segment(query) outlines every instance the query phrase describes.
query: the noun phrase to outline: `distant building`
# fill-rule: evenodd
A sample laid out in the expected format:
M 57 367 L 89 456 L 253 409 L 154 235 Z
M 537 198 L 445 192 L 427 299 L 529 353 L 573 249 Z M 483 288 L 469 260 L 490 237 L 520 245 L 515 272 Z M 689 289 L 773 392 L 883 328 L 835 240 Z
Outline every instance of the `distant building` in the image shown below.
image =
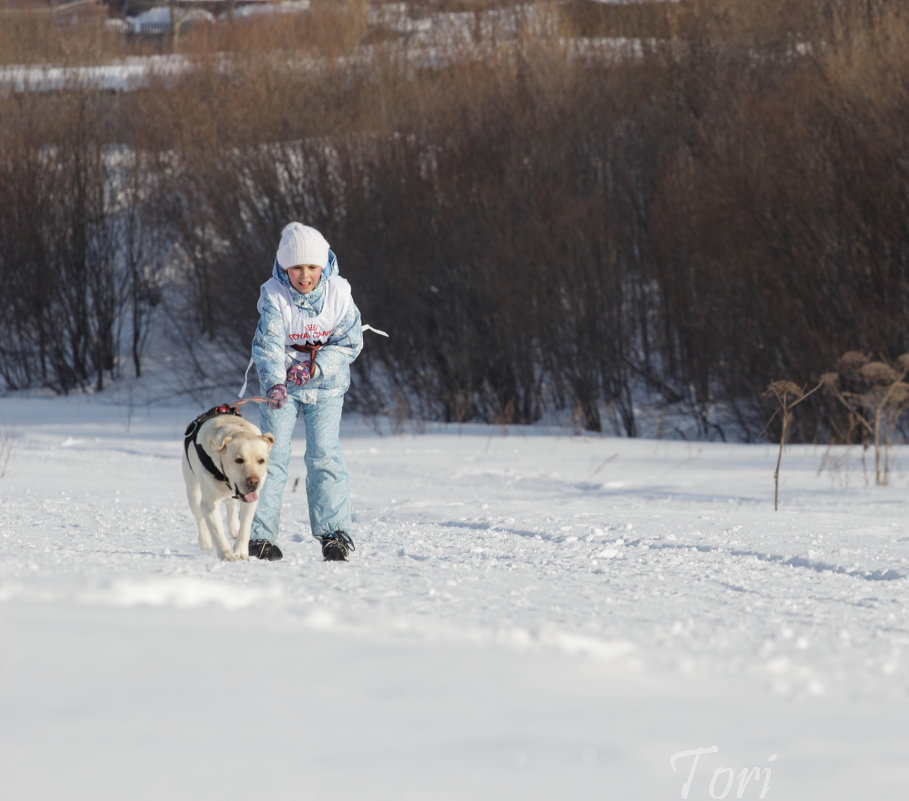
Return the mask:
M 191 27 L 214 23 L 218 19 L 223 19 L 230 16 L 241 19 L 260 14 L 277 13 L 293 13 L 309 10 L 310 0 L 123 0 L 123 13 L 132 35 L 155 36 L 171 33 L 175 29 L 180 32 Z
M 311 0 L 109 0 L 105 3 L 101 0 L 0 0 L 0 25 L 4 16 L 51 16 L 58 25 L 74 25 L 85 21 L 110 18 L 109 25 L 122 25 L 124 31 L 134 35 L 157 36 L 183 31 L 193 27 L 213 24 L 217 18 L 233 17 L 239 19 L 270 13 L 295 13 L 309 9 Z

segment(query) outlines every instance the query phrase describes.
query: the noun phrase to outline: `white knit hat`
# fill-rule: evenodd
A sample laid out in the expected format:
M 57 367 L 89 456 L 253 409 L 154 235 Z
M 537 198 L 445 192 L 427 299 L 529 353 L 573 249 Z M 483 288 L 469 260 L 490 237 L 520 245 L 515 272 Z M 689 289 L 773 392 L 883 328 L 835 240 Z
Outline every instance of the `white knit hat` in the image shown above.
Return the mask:
M 324 268 L 328 265 L 329 251 L 329 244 L 320 232 L 313 228 L 297 222 L 290 222 L 282 231 L 276 257 L 279 266 L 285 270 L 292 266 L 304 264 L 318 265 Z

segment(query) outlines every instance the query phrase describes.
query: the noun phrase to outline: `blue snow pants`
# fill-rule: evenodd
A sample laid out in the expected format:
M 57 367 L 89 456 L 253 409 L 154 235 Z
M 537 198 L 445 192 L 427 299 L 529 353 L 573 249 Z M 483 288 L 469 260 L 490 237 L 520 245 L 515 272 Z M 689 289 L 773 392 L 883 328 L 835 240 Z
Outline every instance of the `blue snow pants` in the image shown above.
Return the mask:
M 279 531 L 281 510 L 291 451 L 291 438 L 298 418 L 301 414 L 305 423 L 306 447 L 304 458 L 306 470 L 306 487 L 311 533 L 317 538 L 339 531 L 350 534 L 351 514 L 349 495 L 349 476 L 340 445 L 339 432 L 344 396 L 320 398 L 317 403 L 304 403 L 291 396 L 280 410 L 265 404 L 260 405 L 260 427 L 263 432 L 271 432 L 276 439 L 270 453 L 266 481 L 261 493 L 251 530 L 251 539 L 265 539 L 275 544 Z

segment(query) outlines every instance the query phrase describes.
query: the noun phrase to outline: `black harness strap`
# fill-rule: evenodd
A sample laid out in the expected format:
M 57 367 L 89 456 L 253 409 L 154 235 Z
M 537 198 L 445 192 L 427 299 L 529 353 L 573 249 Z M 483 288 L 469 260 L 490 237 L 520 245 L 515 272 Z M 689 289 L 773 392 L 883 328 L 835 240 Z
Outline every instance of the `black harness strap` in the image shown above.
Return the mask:
M 198 442 L 196 437 L 202 425 L 210 419 L 227 414 L 242 416 L 238 408 L 227 404 L 221 404 L 205 412 L 190 423 L 185 432 L 184 447 L 187 457 L 190 444 L 194 445 L 198 457 L 202 465 L 216 480 L 224 482 L 230 487 L 229 479 L 224 474 L 215 464 L 203 447 Z M 190 469 L 193 469 L 190 462 Z

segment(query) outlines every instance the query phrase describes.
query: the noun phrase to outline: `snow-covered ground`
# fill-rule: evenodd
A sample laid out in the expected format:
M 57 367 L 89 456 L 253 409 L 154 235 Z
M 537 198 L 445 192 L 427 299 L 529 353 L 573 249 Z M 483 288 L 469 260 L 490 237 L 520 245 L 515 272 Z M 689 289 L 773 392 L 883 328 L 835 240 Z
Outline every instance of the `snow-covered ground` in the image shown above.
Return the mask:
M 774 447 L 575 436 L 566 431 L 431 426 L 421 433 L 381 434 L 359 419 L 346 420 L 343 439 L 351 473 L 357 549 L 349 564 L 324 563 L 307 530 L 301 439 L 295 451 L 284 514 L 283 561 L 228 564 L 198 550 L 180 474 L 181 433 L 202 406 L 163 407 L 113 403 L 103 394 L 56 399 L 10 395 L 0 402 L 0 549 L 0 782 L 3 798 L 17 801 L 181 799 L 592 799 L 657 801 L 728 798 L 843 801 L 902 799 L 909 788 L 909 623 L 906 616 L 909 593 L 909 451 L 898 451 L 890 487 L 867 484 L 858 452 L 794 446 L 783 457 L 780 512 L 773 512 Z

